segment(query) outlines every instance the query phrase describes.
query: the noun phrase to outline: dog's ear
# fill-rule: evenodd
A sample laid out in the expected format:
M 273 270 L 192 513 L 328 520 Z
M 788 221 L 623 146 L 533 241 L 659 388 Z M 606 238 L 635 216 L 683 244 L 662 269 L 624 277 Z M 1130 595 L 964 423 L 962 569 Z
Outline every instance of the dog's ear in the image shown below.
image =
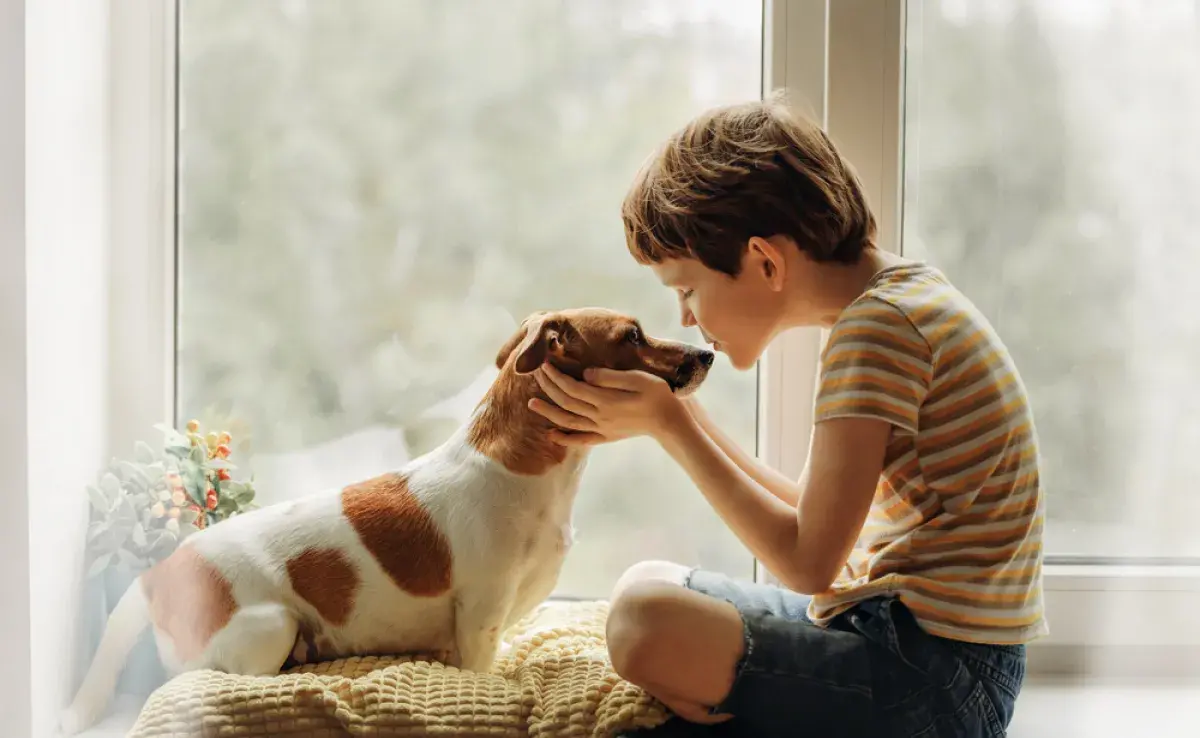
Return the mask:
M 560 322 L 552 319 L 545 319 L 530 324 L 525 337 L 515 350 L 517 355 L 514 364 L 514 368 L 517 374 L 530 374 L 543 364 L 549 355 L 561 356 L 563 352 L 563 334 Z
M 496 358 L 497 369 L 503 369 L 511 356 L 516 353 L 514 368 L 517 374 L 529 374 L 544 362 L 548 354 L 562 354 L 562 333 L 560 321 L 549 319 L 547 312 L 537 312 L 525 319 L 521 326 L 500 350 Z

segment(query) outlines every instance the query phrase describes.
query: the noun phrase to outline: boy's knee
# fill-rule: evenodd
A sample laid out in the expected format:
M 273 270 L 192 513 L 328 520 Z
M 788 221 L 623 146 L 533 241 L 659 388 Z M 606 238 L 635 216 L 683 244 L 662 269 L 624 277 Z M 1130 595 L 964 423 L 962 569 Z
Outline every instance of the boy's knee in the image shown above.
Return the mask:
M 629 567 L 619 578 L 613 589 L 611 597 L 613 601 L 618 600 L 631 585 L 642 582 L 663 582 L 681 586 L 685 584 L 690 571 L 688 567 L 668 561 L 649 560 L 636 563 Z
M 676 602 L 681 586 L 659 579 L 635 579 L 627 582 L 613 598 L 606 624 L 606 640 L 613 668 L 623 679 L 643 686 L 656 659 L 654 652 L 665 628 L 671 627 L 672 611 L 677 611 Z

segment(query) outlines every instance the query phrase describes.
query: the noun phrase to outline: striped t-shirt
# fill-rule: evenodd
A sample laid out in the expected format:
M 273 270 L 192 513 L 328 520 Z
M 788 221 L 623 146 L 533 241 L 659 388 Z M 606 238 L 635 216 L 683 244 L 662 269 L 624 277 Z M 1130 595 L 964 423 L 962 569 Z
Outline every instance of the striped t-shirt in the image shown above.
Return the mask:
M 884 269 L 873 278 L 866 291 L 837 317 L 824 348 L 814 421 L 843 417 L 879 417 L 893 426 L 880 479 L 868 517 L 846 565 L 830 589 L 813 597 L 808 616 L 822 625 L 855 602 L 888 592 L 899 597 L 926 631 L 944 637 L 981 643 L 1014 644 L 1026 642 L 1047 632 L 1042 599 L 1042 534 L 1045 515 L 1040 487 L 1037 440 L 1026 390 L 1006 349 L 986 318 L 936 270 L 926 265 L 911 264 Z

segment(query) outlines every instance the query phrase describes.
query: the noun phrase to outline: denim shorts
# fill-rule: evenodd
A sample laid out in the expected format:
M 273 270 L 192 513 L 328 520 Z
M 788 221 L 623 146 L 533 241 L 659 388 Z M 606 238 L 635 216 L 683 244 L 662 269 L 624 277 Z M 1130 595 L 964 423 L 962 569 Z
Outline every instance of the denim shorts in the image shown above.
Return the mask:
M 815 626 L 806 615 L 809 597 L 780 588 L 735 580 L 713 572 L 694 570 L 685 585 L 695 591 L 730 602 L 741 613 L 744 629 L 744 654 L 736 667 L 733 684 L 725 700 L 713 708 L 713 713 L 733 713 L 733 720 L 714 726 L 688 725 L 677 719 L 644 735 L 771 736 L 942 738 L 1004 737 L 1025 675 L 1025 646 L 974 644 L 937 637 L 925 632 L 896 596 L 876 597 L 860 603 L 824 627 Z

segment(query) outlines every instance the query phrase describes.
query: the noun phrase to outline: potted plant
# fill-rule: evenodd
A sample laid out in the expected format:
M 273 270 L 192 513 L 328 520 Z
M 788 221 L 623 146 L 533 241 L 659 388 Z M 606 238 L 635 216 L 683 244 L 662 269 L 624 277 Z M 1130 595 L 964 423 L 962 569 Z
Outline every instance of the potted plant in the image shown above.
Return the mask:
M 154 426 L 164 434 L 161 448 L 156 449 L 144 442 L 137 442 L 133 459 L 113 459 L 86 490 L 90 506 L 90 520 L 87 532 L 87 580 L 85 590 L 85 666 L 91 659 L 108 617 L 121 596 L 139 574 L 169 556 L 188 537 L 209 526 L 255 508 L 253 481 L 233 479 L 234 464 L 230 461 L 232 440 L 228 432 L 210 432 L 202 436 L 199 422 L 191 420 L 183 434 L 165 425 Z M 165 679 L 148 630 L 131 655 L 119 689 L 145 696 Z

